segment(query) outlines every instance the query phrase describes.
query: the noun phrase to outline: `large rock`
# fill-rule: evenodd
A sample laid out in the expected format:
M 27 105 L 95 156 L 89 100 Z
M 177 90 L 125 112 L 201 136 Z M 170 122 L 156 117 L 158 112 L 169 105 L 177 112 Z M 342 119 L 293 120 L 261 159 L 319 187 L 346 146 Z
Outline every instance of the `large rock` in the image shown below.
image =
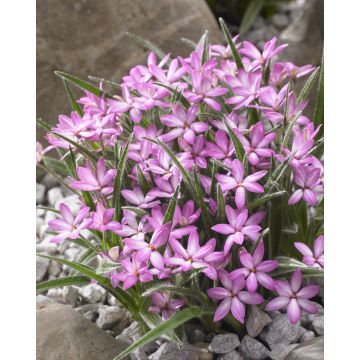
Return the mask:
M 324 0 L 307 0 L 304 5 L 302 12 L 290 26 L 283 31 L 280 37 L 280 41 L 289 44 L 289 47 L 279 56 L 286 61 L 291 61 L 298 65 L 303 65 L 308 64 L 319 65 L 321 62 L 323 48 L 324 30 Z
M 204 31 L 208 28 L 212 42 L 222 41 L 223 37 L 211 12 L 203 0 L 109 0 L 105 1 L 91 0 L 37 0 L 37 116 L 53 124 L 57 121 L 57 114 L 62 113 L 69 113 L 70 107 L 61 80 L 54 75 L 54 70 L 62 70 L 86 79 L 88 75 L 92 75 L 118 81 L 134 65 L 145 62 L 146 52 L 140 45 L 127 36 L 125 32 L 130 32 L 141 36 L 155 43 L 166 52 L 170 52 L 177 55 L 186 55 L 191 49 L 181 42 L 180 38 L 184 37 L 194 40 L 198 40 Z M 38 129 L 38 139 L 43 141 L 43 133 Z
M 39 306 L 37 310 L 37 317 L 36 321 L 37 327 L 37 360 L 111 360 L 128 346 L 128 343 L 123 342 L 114 339 L 104 331 L 99 328 L 70 307 L 58 304 L 47 304 L 44 306 Z
M 322 336 L 309 341 L 307 341 L 299 345 L 290 352 L 285 359 L 286 360 L 324 360 L 324 337 Z

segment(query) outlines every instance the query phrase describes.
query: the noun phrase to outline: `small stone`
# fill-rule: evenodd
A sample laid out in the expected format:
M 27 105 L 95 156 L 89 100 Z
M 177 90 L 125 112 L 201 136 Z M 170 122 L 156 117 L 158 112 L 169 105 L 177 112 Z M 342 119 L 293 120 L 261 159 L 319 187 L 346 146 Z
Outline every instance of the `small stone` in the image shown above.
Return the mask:
M 158 350 L 154 353 L 149 356 L 149 360 L 185 360 L 183 359 L 190 360 L 199 360 L 198 354 L 199 350 L 194 347 L 190 345 L 185 344 L 181 346 L 175 343 L 171 342 L 167 342 L 162 344 Z
M 274 318 L 271 324 L 267 326 L 264 330 L 260 335 L 260 338 L 266 342 L 272 350 L 275 345 L 282 344 L 288 345 L 299 340 L 303 332 L 299 322 L 294 325 L 290 323 L 288 319 L 286 314 L 281 314 Z
M 243 358 L 238 351 L 234 350 L 229 353 L 221 355 L 216 359 L 218 360 L 243 360 Z
M 225 354 L 230 352 L 240 345 L 239 337 L 235 334 L 231 333 L 228 333 L 224 334 L 216 335 L 212 340 L 209 346 L 209 350 L 214 353 L 219 354 Z
M 78 306 L 75 310 L 79 312 L 79 313 L 83 315 L 88 312 L 93 312 L 97 315 L 98 315 L 99 309 L 102 305 L 100 304 L 86 304 L 84 305 Z
M 301 325 L 307 328 L 309 328 L 313 322 L 317 317 L 325 315 L 324 314 L 324 310 L 322 306 L 320 304 L 316 303 L 314 304 L 316 305 L 318 310 L 317 313 L 314 314 L 310 314 L 304 311 L 301 314 Z
M 107 296 L 107 303 L 112 306 L 114 306 L 118 305 L 118 301 L 116 299 L 112 294 L 108 293 Z
M 288 26 L 289 24 L 289 17 L 284 14 L 279 13 L 274 15 L 273 15 L 272 19 L 271 17 L 272 22 L 277 28 L 281 30 Z
M 63 198 L 63 195 L 60 187 L 56 187 L 51 189 L 50 189 L 47 194 L 47 196 L 48 202 L 50 206 L 54 206 L 56 202 Z
M 45 195 L 46 189 L 44 185 L 42 184 L 36 183 L 36 203 L 39 204 L 43 204 L 45 200 Z
M 132 322 L 131 324 L 122 331 L 120 335 L 126 337 L 130 339 L 135 340 L 139 339 L 141 337 L 141 333 L 140 328 L 137 322 Z
M 86 312 L 82 315 L 87 319 L 92 322 L 95 322 L 98 316 L 99 315 L 95 312 L 89 311 Z
M 324 338 L 322 335 L 321 337 L 317 337 L 313 339 L 302 343 L 296 347 L 287 355 L 286 360 L 324 360 Z
M 52 238 L 53 240 L 54 235 L 49 235 L 45 237 L 44 238 L 40 243 L 36 245 L 36 251 L 39 253 L 46 253 L 50 255 L 54 255 L 56 252 L 58 247 L 57 244 L 51 242 Z
M 123 309 L 117 306 L 104 306 L 100 308 L 99 309 L 99 316 L 96 322 L 96 325 L 103 329 L 108 330 L 110 329 L 121 320 L 126 316 L 126 310 Z
M 80 254 L 81 250 L 79 248 L 75 247 L 70 247 L 64 251 L 65 258 L 70 259 L 68 260 L 74 261 Z
M 46 295 L 51 298 L 56 302 L 59 303 L 63 303 L 63 288 L 52 288 L 54 289 L 49 289 Z
M 56 261 L 51 260 L 49 264 L 48 271 L 49 276 L 53 276 L 56 277 L 61 273 L 61 264 L 60 264 Z
M 245 335 L 241 342 L 239 349 L 240 353 L 243 357 L 246 360 L 261 360 L 267 358 L 270 352 L 264 345 L 255 339 L 247 335 Z
M 302 336 L 300 340 L 300 342 L 303 342 L 311 340 L 314 338 L 315 338 L 315 333 L 312 331 L 306 331 Z
M 192 344 L 199 342 L 204 342 L 205 340 L 205 333 L 201 330 L 197 328 L 194 328 L 189 332 L 188 337 L 189 343 Z
M 97 284 L 89 284 L 84 287 L 80 290 L 80 294 L 84 300 L 88 303 L 92 304 L 99 303 L 99 302 L 104 303 L 106 299 L 106 292 L 102 287 Z
M 39 217 L 44 217 L 45 213 L 45 210 L 40 208 L 37 208 L 36 211 L 36 216 Z
M 150 354 L 154 353 L 158 349 L 160 345 L 156 343 L 158 342 L 155 341 L 153 341 L 151 342 L 147 344 L 146 344 L 142 347 L 146 353 L 147 354 L 149 355 Z
M 142 347 L 138 348 L 130 354 L 130 359 L 133 360 L 147 360 L 149 359 Z
M 36 220 L 36 235 L 39 236 L 40 234 L 41 227 L 45 224 L 45 222 L 43 218 L 41 217 L 37 217 Z
M 262 310 L 257 306 L 253 304 L 250 308 L 247 319 L 246 324 L 246 328 L 248 333 L 251 337 L 255 337 L 259 335 L 265 326 L 269 325 L 272 321 L 271 317 Z
M 299 345 L 297 344 L 293 344 L 287 345 L 283 344 L 279 344 L 273 348 L 269 354 L 269 357 L 273 360 L 284 360 L 286 356 L 290 353 L 291 350 L 297 346 Z
M 212 360 L 214 356 L 210 351 L 209 353 L 208 346 L 209 344 L 205 342 L 199 342 L 192 345 L 197 349 L 198 349 L 198 356 L 197 360 Z
M 38 282 L 42 281 L 45 277 L 48 269 L 49 261 L 48 259 L 37 257 L 36 262 L 36 282 Z
M 41 179 L 41 182 L 48 190 L 55 187 L 59 185 L 59 181 L 53 176 L 52 175 L 47 173 L 47 174 L 43 175 L 45 176 Z
M 73 307 L 75 307 L 79 296 L 79 289 L 73 286 L 68 286 L 63 288 L 63 300 L 65 304 L 68 304 L 72 306 Z
M 320 336 L 324 335 L 324 316 L 319 316 L 313 321 L 312 326 L 312 327 L 316 334 Z
M 61 197 L 55 204 L 54 206 L 57 210 L 58 209 L 60 208 L 60 204 L 63 203 L 67 205 L 73 213 L 77 213 L 79 211 L 81 204 L 81 203 L 78 196 L 75 193 L 74 195 L 67 196 L 65 197 Z

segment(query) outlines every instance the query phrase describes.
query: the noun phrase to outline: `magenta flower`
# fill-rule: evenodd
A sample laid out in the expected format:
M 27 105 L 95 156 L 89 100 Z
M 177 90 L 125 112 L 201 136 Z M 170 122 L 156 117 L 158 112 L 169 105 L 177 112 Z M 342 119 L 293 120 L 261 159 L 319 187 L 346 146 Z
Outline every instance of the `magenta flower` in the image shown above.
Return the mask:
M 317 198 L 317 194 L 319 190 L 320 180 L 320 169 L 305 166 L 301 166 L 296 168 L 294 172 L 294 182 L 302 189 L 297 189 L 290 197 L 288 201 L 288 205 L 293 205 L 297 203 L 302 199 L 310 206 L 315 206 L 318 202 Z
M 173 174 L 173 170 L 176 168 L 168 154 L 167 155 L 166 151 L 161 148 L 157 151 L 156 155 L 154 154 L 153 153 L 153 158 L 148 160 L 147 163 L 148 166 L 146 170 L 151 172 L 154 174 L 162 176 L 164 180 L 168 180 Z
M 108 195 L 113 191 L 113 187 L 111 184 L 116 175 L 116 169 L 111 169 L 106 171 L 105 165 L 105 161 L 102 157 L 97 161 L 96 174 L 94 172 L 91 168 L 88 162 L 86 167 L 77 167 L 76 171 L 78 177 L 81 181 L 73 181 L 70 185 L 72 188 L 84 191 L 99 191 L 104 195 Z
M 218 275 L 223 286 L 224 287 L 217 287 L 206 290 L 209 297 L 215 300 L 222 300 L 215 312 L 214 317 L 214 321 L 218 321 L 222 319 L 230 312 L 236 319 L 242 323 L 244 323 L 245 313 L 245 304 L 259 304 L 264 301 L 263 297 L 259 294 L 255 292 L 251 293 L 243 290 L 246 284 L 244 277 L 239 277 L 233 282 L 229 277 L 229 273 L 224 270 L 218 270 Z
M 246 191 L 257 193 L 261 193 L 264 192 L 264 187 L 255 181 L 260 179 L 266 175 L 267 171 L 263 170 L 252 174 L 244 178 L 244 167 L 238 159 L 234 159 L 231 165 L 231 176 L 220 174 L 216 175 L 216 178 L 219 182 L 223 191 L 227 191 L 231 190 L 236 189 L 235 200 L 237 207 L 240 209 L 244 207 L 246 198 Z
M 181 209 L 179 205 L 176 206 L 173 219 L 173 226 L 175 229 L 171 231 L 171 236 L 176 238 L 180 238 L 186 235 L 188 235 L 194 230 L 196 230 L 196 226 L 192 225 L 197 221 L 201 213 L 201 209 L 195 210 L 194 201 L 188 200 Z
M 146 234 L 151 231 L 151 225 L 146 223 L 146 218 L 144 217 L 138 222 L 136 218 L 136 214 L 133 212 L 128 210 L 124 210 L 123 213 L 122 224 L 122 228 L 115 233 L 119 235 L 125 237 L 130 237 L 134 239 L 143 240 Z
M 149 311 L 154 313 L 158 313 L 162 315 L 163 320 L 167 320 L 179 310 L 182 306 L 186 304 L 186 301 L 181 299 L 171 299 L 171 295 L 170 292 L 153 292 L 151 296 L 152 305 L 149 307 Z
M 220 130 L 215 133 L 215 143 L 207 141 L 206 144 L 206 148 L 204 153 L 206 156 L 221 160 L 223 160 L 225 165 L 231 165 L 231 163 L 235 150 L 225 131 Z
M 245 106 L 249 106 L 254 100 L 258 98 L 260 90 L 262 75 L 261 71 L 256 71 L 248 73 L 243 69 L 239 69 L 237 77 L 228 76 L 227 80 L 229 84 L 233 89 L 233 90 L 236 95 L 231 97 L 226 100 L 226 103 L 235 105 L 234 110 L 240 109 Z
M 201 135 L 194 138 L 192 143 L 189 143 L 183 139 L 178 140 L 179 145 L 183 151 L 179 153 L 179 159 L 181 163 L 182 163 L 186 170 L 191 170 L 195 164 L 201 168 L 205 169 L 207 166 L 207 162 L 205 157 L 206 155 L 206 150 L 204 149 L 205 141 L 205 137 Z
M 184 272 L 192 269 L 205 268 L 202 272 L 210 278 L 215 280 L 217 275 L 215 270 L 212 265 L 224 260 L 224 256 L 222 252 L 214 252 L 216 244 L 215 238 L 210 239 L 206 244 L 201 247 L 200 248 L 198 231 L 194 230 L 189 234 L 187 249 L 185 249 L 177 239 L 173 238 L 168 239 L 170 244 L 175 253 L 173 257 L 166 259 L 165 262 L 168 266 L 178 266 L 173 272 Z
M 103 205 L 103 204 L 99 202 L 96 207 L 96 212 L 93 212 L 91 218 L 92 218 L 92 222 L 90 226 L 91 229 L 93 229 L 101 231 L 111 231 L 115 232 L 115 233 L 122 228 L 120 223 L 116 221 L 113 220 L 113 217 L 115 210 L 114 208 L 106 209 Z
M 162 225 L 155 230 L 149 244 L 143 240 L 128 238 L 123 240 L 124 244 L 133 250 L 136 250 L 136 256 L 139 261 L 145 261 L 150 259 L 150 261 L 154 267 L 160 270 L 164 268 L 164 262 L 163 258 L 158 249 L 162 247 L 167 243 L 169 236 L 171 228 L 171 223 L 166 223 L 168 224 Z
M 248 219 L 248 209 L 236 210 L 232 209 L 229 205 L 226 205 L 225 211 L 229 222 L 229 224 L 218 224 L 212 227 L 213 232 L 214 231 L 228 236 L 227 237 L 224 247 L 224 254 L 227 255 L 234 243 L 241 245 L 244 241 L 245 237 L 248 237 L 251 241 L 256 241 L 260 234 L 261 228 L 259 225 L 253 223 L 251 218 Z M 257 213 L 252 216 L 254 219 L 254 216 L 258 216 L 260 213 Z M 263 218 L 263 213 L 260 214 Z M 251 222 L 248 225 L 247 222 Z
M 296 248 L 303 256 L 302 262 L 307 265 L 310 266 L 324 268 L 324 237 L 325 236 L 321 235 L 315 239 L 314 244 L 314 253 L 306 244 L 299 242 L 295 242 L 294 245 Z
M 148 269 L 148 265 L 144 262 L 139 260 L 135 254 L 131 259 L 125 259 L 120 262 L 123 268 L 122 272 L 116 275 L 119 280 L 123 282 L 123 289 L 125 290 L 134 286 L 138 282 L 145 283 L 153 280 L 153 276 Z
M 250 164 L 256 166 L 260 161 L 260 157 L 271 157 L 274 152 L 273 150 L 268 148 L 270 143 L 273 141 L 276 136 L 275 132 L 271 132 L 265 135 L 265 130 L 263 125 L 260 121 L 251 128 L 250 137 L 250 141 L 242 134 L 238 131 L 236 129 L 234 130 L 239 138 L 245 150 Z
M 51 146 L 48 146 L 44 149 L 41 143 L 40 142 L 36 142 L 36 164 L 37 164 L 41 163 L 45 154 L 46 153 L 51 150 L 54 149 L 54 146 L 50 145 Z
M 176 82 L 184 76 L 187 71 L 186 67 L 182 67 L 178 68 L 178 61 L 177 59 L 173 59 L 170 64 L 167 73 L 165 73 L 165 71 L 155 64 L 150 64 L 149 67 L 151 72 L 153 76 L 155 76 L 157 80 L 168 86 L 172 86 L 173 83 Z
M 89 215 L 89 208 L 84 206 L 81 207 L 75 218 L 70 209 L 65 203 L 60 204 L 60 209 L 61 219 L 56 219 L 50 220 L 48 224 L 50 228 L 60 233 L 53 238 L 52 237 L 51 243 L 58 243 L 68 238 L 74 240 L 79 238 L 81 231 L 88 228 L 92 221 L 91 219 L 86 217 Z
M 150 194 L 150 191 L 145 197 L 140 187 L 139 186 L 135 186 L 132 191 L 127 189 L 121 191 L 122 196 L 127 200 L 130 204 L 138 206 L 140 208 L 145 208 L 143 209 L 151 208 L 159 204 L 159 201 L 152 201 L 156 198 Z
M 195 121 L 197 116 L 197 106 L 191 106 L 186 112 L 182 106 L 183 105 L 176 104 L 172 106 L 172 113 L 164 115 L 160 118 L 163 124 L 174 129 L 162 136 L 161 137 L 163 141 L 168 142 L 180 137 L 182 137 L 191 143 L 195 137 L 195 133 L 200 133 L 204 132 L 208 129 L 208 125 L 204 122 Z
M 301 309 L 309 313 L 313 314 L 317 312 L 317 306 L 312 302 L 309 299 L 317 295 L 319 289 L 319 285 L 309 285 L 301 289 L 302 275 L 300 270 L 295 270 L 291 277 L 290 282 L 285 280 L 279 280 L 275 282 L 275 288 L 279 296 L 272 300 L 267 304 L 265 309 L 268 311 L 275 311 L 285 307 L 287 307 L 287 312 L 289 320 L 293 324 L 297 323 L 300 319 Z
M 243 47 L 238 51 L 242 54 L 254 60 L 252 64 L 253 69 L 264 64 L 274 56 L 278 54 L 286 48 L 288 44 L 281 45 L 276 48 L 277 37 L 273 37 L 271 40 L 265 43 L 263 52 L 262 53 L 251 43 L 247 41 L 243 41 Z
M 106 137 L 114 135 L 118 135 L 120 133 L 120 129 L 115 125 L 115 118 L 114 113 L 106 116 L 94 115 L 93 122 L 89 125 L 89 129 L 84 131 L 81 133 L 84 138 L 90 138 L 94 141 L 99 141 Z
M 274 271 L 278 266 L 278 262 L 274 260 L 270 260 L 262 261 L 264 254 L 264 245 L 262 241 L 257 247 L 253 255 L 252 255 L 245 250 L 239 253 L 240 262 L 244 267 L 233 271 L 229 274 L 230 279 L 235 281 L 238 276 L 244 276 L 246 280 L 246 286 L 248 291 L 253 292 L 257 290 L 259 282 L 263 287 L 269 290 L 274 290 L 274 280 L 266 273 Z
M 178 185 L 180 184 L 181 178 L 179 171 L 178 171 L 176 167 L 173 172 L 171 177 L 167 180 L 163 179 L 165 178 L 159 176 L 154 179 L 155 183 L 158 187 L 153 188 L 149 191 L 147 196 L 154 198 L 158 197 L 161 198 L 171 198 L 173 195 Z M 158 201 L 157 204 L 159 203 Z
M 92 118 L 86 115 L 82 118 L 77 112 L 73 111 L 70 117 L 63 115 L 59 115 L 59 121 L 56 127 L 52 129 L 55 133 L 58 133 L 71 138 L 72 137 L 79 138 L 83 136 L 83 132 L 86 131 L 93 121 Z

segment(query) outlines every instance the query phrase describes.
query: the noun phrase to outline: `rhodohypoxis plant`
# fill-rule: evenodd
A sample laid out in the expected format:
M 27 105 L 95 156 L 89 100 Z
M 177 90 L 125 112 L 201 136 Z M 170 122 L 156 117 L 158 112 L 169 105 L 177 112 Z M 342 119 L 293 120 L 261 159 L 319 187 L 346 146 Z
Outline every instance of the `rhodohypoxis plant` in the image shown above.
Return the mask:
M 78 213 L 72 213 L 64 203 L 60 205 L 59 219 L 50 220 L 49 227 L 55 233 L 54 242 L 75 241 L 87 254 L 75 262 L 54 258 L 82 274 L 38 284 L 39 290 L 71 284 L 85 284 L 94 279 L 114 296 L 140 324 L 146 334 L 118 357 L 123 357 L 136 348 L 160 336 L 180 341 L 175 331 L 179 325 L 197 316 L 209 330 L 217 331 L 223 322 L 237 331 L 242 332 L 248 304 L 256 304 L 270 311 L 287 307 L 290 321 L 298 322 L 301 310 L 312 313 L 317 309 L 311 299 L 317 296 L 318 287 L 310 285 L 300 289 L 302 276 L 323 276 L 323 177 L 321 125 L 323 120 L 322 86 L 323 70 L 309 66 L 303 69 L 291 63 L 276 63 L 273 57 L 285 49 L 274 37 L 260 50 L 250 43 L 230 36 L 225 24 L 221 22 L 229 47 L 210 44 L 206 33 L 187 58 L 178 58 L 166 55 L 149 43 L 151 50 L 147 65 L 136 65 L 120 84 L 102 80 L 98 86 L 61 72 L 56 72 L 63 80 L 74 110 L 70 117 L 61 114 L 58 126 L 50 128 L 40 120 L 40 125 L 47 128 L 51 148 L 38 147 L 37 163 L 60 179 L 66 175 L 69 181 L 64 184 L 78 196 L 82 205 Z M 303 113 L 310 93 L 316 83 L 320 83 L 314 119 Z M 84 95 L 77 101 L 69 85 L 76 85 L 84 90 Z M 97 255 L 101 260 L 98 268 L 90 268 L 86 262 Z M 59 160 L 46 156 L 47 151 L 58 150 Z M 301 77 L 306 77 L 302 86 L 297 83 Z

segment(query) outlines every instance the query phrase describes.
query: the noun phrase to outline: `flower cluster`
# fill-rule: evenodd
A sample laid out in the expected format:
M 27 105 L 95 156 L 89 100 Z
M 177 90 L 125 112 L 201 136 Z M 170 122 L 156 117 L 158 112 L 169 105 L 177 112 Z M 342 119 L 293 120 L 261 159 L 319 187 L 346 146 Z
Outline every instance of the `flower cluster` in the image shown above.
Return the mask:
M 291 63 L 271 63 L 273 57 L 283 51 L 285 45 L 278 46 L 276 37 L 266 43 L 262 52 L 251 43 L 233 39 L 243 67 L 236 66 L 230 46 L 199 44 L 188 58 L 166 56 L 160 60 L 151 52 L 145 65 L 135 66 L 122 80 L 114 96 L 102 90 L 105 84 L 100 84 L 100 95 L 89 90 L 77 101 L 81 111 L 73 111 L 70 116 L 60 115 L 58 123 L 47 136 L 48 142 L 62 154 L 62 158 L 72 161 L 75 170 L 69 176 L 69 187 L 81 194 L 82 208 L 74 215 L 64 203 L 60 207 L 61 218 L 49 222 L 50 228 L 57 232 L 53 242 L 80 238 L 86 240 L 85 228 L 91 232 L 103 261 L 118 264 L 107 274 L 113 287 L 140 292 L 148 288 L 151 281 L 174 285 L 179 276 L 194 273 L 198 289 L 208 295 L 209 307 L 214 305 L 212 300 L 220 301 L 214 315 L 214 322 L 225 318 L 229 312 L 240 322 L 244 322 L 246 304 L 260 304 L 268 300 L 261 288 L 278 295 L 265 306 L 270 311 L 287 306 L 290 322 L 299 321 L 300 309 L 313 313 L 317 307 L 308 300 L 317 294 L 318 286 L 309 286 L 300 290 L 302 272 L 294 271 L 289 284 L 286 280 L 277 280 L 278 256 L 292 254 L 296 247 L 304 256 L 303 263 L 315 269 L 323 266 L 323 235 L 316 239 L 314 253 L 304 242 L 311 243 L 318 233 L 309 233 L 311 238 L 291 238 L 285 234 L 284 238 L 290 246 L 273 251 L 273 242 L 280 241 L 272 236 L 275 209 L 297 208 L 282 215 L 284 228 L 304 226 L 296 216 L 302 210 L 312 222 L 316 208 L 323 196 L 323 166 L 314 149 L 319 146 L 316 137 L 321 129 L 302 113 L 308 101 L 299 101 L 293 86 L 298 79 L 318 70 L 311 66 L 298 67 Z M 152 292 L 150 311 L 161 314 L 165 320 L 193 300 L 176 298 L 169 290 Z M 38 161 L 40 165 L 43 149 L 39 149 Z M 264 229 L 270 227 L 270 236 Z

